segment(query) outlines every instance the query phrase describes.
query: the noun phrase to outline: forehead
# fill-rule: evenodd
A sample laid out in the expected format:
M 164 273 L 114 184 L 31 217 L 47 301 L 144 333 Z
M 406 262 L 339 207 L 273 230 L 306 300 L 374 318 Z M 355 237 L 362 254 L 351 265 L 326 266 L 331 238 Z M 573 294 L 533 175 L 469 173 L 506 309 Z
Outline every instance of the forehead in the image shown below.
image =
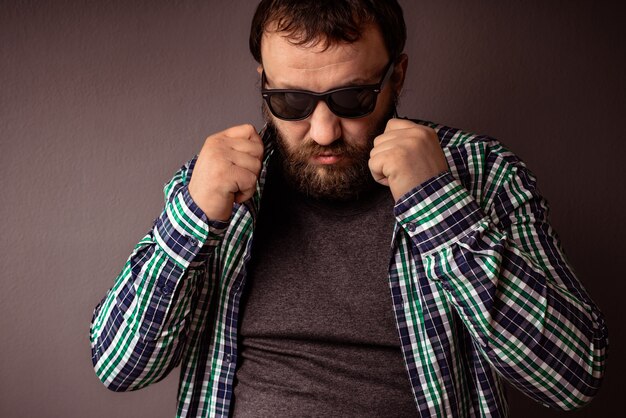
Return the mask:
M 360 39 L 353 43 L 343 43 L 327 45 L 323 42 L 319 42 L 313 45 L 297 45 L 282 33 L 270 31 L 264 33 L 261 45 L 263 67 L 271 88 L 302 88 L 315 91 L 321 91 L 359 81 L 373 81 L 380 76 L 381 69 L 385 66 L 389 59 L 383 39 L 377 26 L 371 25 L 366 27 Z

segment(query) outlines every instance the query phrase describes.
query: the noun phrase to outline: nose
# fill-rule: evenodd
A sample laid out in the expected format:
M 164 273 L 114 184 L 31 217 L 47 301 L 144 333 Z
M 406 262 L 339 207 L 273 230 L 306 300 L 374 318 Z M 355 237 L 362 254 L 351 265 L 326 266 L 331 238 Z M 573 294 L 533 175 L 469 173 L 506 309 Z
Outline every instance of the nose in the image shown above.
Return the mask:
M 309 132 L 311 139 L 312 139 L 319 144 L 325 146 L 330 144 L 341 137 L 341 133 L 340 118 L 330 111 L 326 103 L 320 100 L 310 117 L 310 125 Z

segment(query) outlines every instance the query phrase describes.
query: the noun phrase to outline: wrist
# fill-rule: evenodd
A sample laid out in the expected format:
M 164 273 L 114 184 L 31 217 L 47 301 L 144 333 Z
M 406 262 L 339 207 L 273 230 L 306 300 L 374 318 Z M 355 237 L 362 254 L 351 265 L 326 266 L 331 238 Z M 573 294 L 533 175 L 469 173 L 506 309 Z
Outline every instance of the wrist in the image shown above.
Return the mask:
M 226 222 L 230 219 L 233 203 L 232 198 L 229 203 L 228 199 L 220 199 L 212 198 L 204 193 L 198 193 L 189 186 L 189 192 L 190 196 L 194 202 L 204 213 L 207 219 L 217 221 Z

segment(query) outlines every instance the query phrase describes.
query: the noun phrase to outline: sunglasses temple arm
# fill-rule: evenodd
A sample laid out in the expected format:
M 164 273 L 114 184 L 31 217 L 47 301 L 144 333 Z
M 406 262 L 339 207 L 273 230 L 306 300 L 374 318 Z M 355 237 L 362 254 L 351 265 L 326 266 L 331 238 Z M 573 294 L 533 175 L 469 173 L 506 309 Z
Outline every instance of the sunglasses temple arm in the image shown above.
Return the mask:
M 409 120 L 409 118 L 405 116 L 399 116 L 397 111 L 397 107 L 394 106 L 393 117 L 394 118 Z

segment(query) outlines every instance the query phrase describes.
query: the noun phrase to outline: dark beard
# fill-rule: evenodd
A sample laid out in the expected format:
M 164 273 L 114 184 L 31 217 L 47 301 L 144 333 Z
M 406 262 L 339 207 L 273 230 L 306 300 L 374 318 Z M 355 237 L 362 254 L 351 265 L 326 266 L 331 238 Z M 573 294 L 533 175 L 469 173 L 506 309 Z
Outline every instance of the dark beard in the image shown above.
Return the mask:
M 370 172 L 368 164 L 374 139 L 383 132 L 389 119 L 394 116 L 395 108 L 392 104 L 385 115 L 367 136 L 367 141 L 359 146 L 348 144 L 342 137 L 327 146 L 322 146 L 307 138 L 294 152 L 289 149 L 284 139 L 274 124 L 265 107 L 263 109 L 267 127 L 274 138 L 282 161 L 283 173 L 286 182 L 297 191 L 315 199 L 334 200 L 343 200 L 357 199 L 363 194 L 377 185 Z M 339 153 L 353 163 L 348 166 L 325 165 L 321 166 L 310 164 L 308 161 L 311 156 L 329 151 L 333 153 Z

